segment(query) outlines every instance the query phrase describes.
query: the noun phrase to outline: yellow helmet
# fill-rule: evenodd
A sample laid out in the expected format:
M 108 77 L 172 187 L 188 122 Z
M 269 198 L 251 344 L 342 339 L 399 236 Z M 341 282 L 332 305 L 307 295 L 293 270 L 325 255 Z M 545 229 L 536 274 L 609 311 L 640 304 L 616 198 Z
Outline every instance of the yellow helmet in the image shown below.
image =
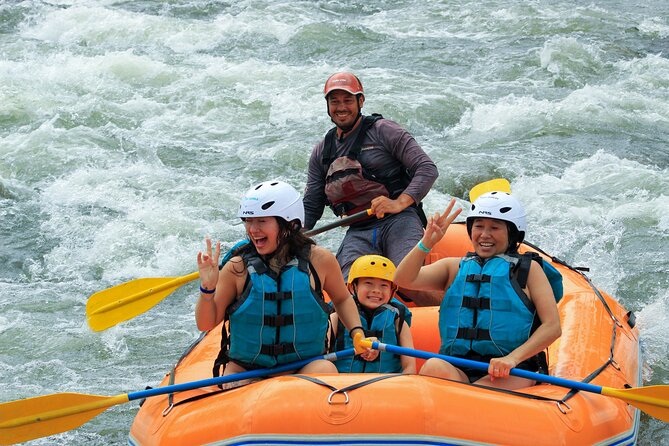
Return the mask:
M 392 282 L 396 268 L 392 261 L 385 257 L 378 255 L 364 255 L 354 261 L 350 269 L 348 277 L 348 285 L 352 284 L 355 279 L 362 277 L 370 277 L 382 279 Z

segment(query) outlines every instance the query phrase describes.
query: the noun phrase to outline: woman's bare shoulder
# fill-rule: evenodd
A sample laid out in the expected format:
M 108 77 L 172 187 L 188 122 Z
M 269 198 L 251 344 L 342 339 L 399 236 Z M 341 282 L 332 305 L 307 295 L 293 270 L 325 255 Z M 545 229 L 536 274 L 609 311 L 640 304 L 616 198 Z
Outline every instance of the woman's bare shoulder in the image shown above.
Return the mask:
M 310 257 L 311 262 L 315 264 L 323 262 L 329 262 L 334 259 L 336 260 L 335 256 L 328 249 L 321 247 L 317 245 L 313 245 L 311 248 Z
M 460 264 L 461 258 L 459 257 L 444 257 L 430 264 L 430 266 L 434 265 L 433 268 L 438 269 L 448 268 L 449 270 L 458 269 Z
M 246 271 L 246 267 L 244 262 L 241 256 L 234 256 L 229 259 L 221 269 L 221 272 L 234 274 L 239 275 Z

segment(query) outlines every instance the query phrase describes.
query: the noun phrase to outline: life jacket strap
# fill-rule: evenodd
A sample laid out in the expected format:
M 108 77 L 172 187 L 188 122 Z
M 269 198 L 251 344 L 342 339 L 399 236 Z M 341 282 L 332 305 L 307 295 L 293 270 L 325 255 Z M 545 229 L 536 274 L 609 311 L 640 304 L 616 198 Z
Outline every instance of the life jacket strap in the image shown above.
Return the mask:
M 374 113 L 372 115 L 363 117 L 359 131 L 359 132 L 351 148 L 347 154 L 351 159 L 356 159 L 360 153 L 362 148 L 362 143 L 367 131 L 378 119 L 382 119 L 384 116 Z M 334 127 L 327 132 L 324 142 L 324 148 L 322 158 L 322 163 L 324 168 L 324 172 L 328 171 L 330 165 L 334 159 L 336 131 L 338 128 Z
M 294 319 L 292 314 L 285 315 L 264 315 L 264 323 L 266 326 L 277 327 L 281 327 L 289 325 L 293 325 Z
M 462 306 L 466 308 L 473 309 L 481 309 L 490 310 L 490 298 L 481 298 L 473 296 L 464 296 L 462 300 Z
M 467 283 L 468 282 L 483 283 L 490 283 L 491 279 L 491 276 L 486 274 L 468 274 L 466 278 Z
M 261 346 L 260 353 L 263 354 L 276 357 L 276 356 L 295 353 L 295 348 L 294 344 L 290 343 L 281 343 L 279 344 L 264 344 Z
M 279 292 L 268 292 L 264 294 L 266 300 L 271 301 L 279 301 L 288 300 L 292 299 L 292 292 L 290 291 L 283 291 Z
M 490 334 L 489 330 L 485 329 L 475 328 L 467 328 L 459 327 L 457 334 L 457 338 L 469 340 L 491 340 Z

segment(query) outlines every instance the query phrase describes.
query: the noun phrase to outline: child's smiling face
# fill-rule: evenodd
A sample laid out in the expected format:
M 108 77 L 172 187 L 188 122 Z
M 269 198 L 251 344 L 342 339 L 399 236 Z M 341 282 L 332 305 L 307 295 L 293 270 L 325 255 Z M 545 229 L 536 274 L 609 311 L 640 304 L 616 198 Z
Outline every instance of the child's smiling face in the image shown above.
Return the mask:
M 357 279 L 356 288 L 358 300 L 362 306 L 371 309 L 375 309 L 389 301 L 392 296 L 393 290 L 393 285 L 391 281 L 379 278 L 365 277 L 361 277 Z

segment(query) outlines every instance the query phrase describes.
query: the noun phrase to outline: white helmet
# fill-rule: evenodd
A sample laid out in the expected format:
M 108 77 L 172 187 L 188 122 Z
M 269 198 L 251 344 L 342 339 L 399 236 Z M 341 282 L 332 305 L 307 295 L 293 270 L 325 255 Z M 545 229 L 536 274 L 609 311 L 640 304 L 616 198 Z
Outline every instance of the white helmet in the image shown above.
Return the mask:
M 302 199 L 299 193 L 290 185 L 282 181 L 274 180 L 261 183 L 253 187 L 242 197 L 238 213 L 238 217 L 242 218 L 265 217 L 269 216 L 280 217 L 289 222 L 298 219 L 301 227 L 304 225 L 304 207 Z
M 519 235 L 518 243 L 523 240 L 527 228 L 525 211 L 522 205 L 517 199 L 507 192 L 489 192 L 483 194 L 472 203 L 469 214 L 467 217 L 467 228 L 470 235 L 474 219 L 479 218 L 490 218 L 505 221 L 513 224 Z

